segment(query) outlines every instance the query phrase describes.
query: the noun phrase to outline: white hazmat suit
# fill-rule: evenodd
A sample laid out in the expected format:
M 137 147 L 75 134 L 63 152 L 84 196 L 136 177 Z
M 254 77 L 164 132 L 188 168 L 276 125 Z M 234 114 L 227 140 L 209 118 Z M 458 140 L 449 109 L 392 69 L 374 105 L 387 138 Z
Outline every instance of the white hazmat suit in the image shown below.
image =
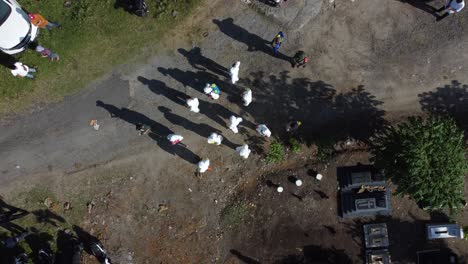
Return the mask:
M 212 133 L 208 138 L 207 141 L 209 144 L 213 144 L 220 145 L 223 139 L 224 138 L 220 135 L 216 133 Z
M 170 144 L 175 145 L 177 144 L 183 140 L 183 137 L 181 135 L 173 134 L 169 134 L 167 137 L 167 139 L 172 143 Z
M 219 99 L 220 95 L 219 94 L 214 92 L 213 89 L 212 85 L 208 83 L 207 83 L 204 89 L 204 93 L 208 95 L 210 97 L 215 100 Z
M 240 156 L 244 158 L 245 159 L 247 159 L 251 152 L 251 151 L 248 146 L 247 144 L 240 146 L 236 148 L 236 152 L 238 152 Z
M 245 89 L 247 90 L 242 93 L 242 97 L 244 104 L 244 106 L 248 106 L 252 101 L 252 93 L 251 89 Z
M 198 98 L 194 97 L 195 98 L 190 98 L 187 100 L 187 104 L 190 109 L 190 111 L 198 113 L 200 111 L 199 108 L 199 102 Z
M 205 172 L 209 169 L 210 161 L 211 160 L 204 158 L 206 159 L 201 160 L 198 164 L 198 170 L 200 173 L 204 173 Z
M 229 129 L 231 129 L 234 133 L 238 133 L 238 129 L 237 126 L 238 126 L 240 122 L 242 122 L 243 119 L 241 117 L 231 116 L 230 118 L 230 122 Z
M 234 64 L 233 64 L 230 70 L 231 80 L 233 84 L 236 84 L 237 80 L 238 82 L 239 80 L 238 74 L 239 76 L 240 61 L 238 61 Z
M 271 136 L 271 132 L 267 127 L 265 124 L 262 124 L 258 125 L 256 129 L 259 134 L 266 137 L 270 137 Z

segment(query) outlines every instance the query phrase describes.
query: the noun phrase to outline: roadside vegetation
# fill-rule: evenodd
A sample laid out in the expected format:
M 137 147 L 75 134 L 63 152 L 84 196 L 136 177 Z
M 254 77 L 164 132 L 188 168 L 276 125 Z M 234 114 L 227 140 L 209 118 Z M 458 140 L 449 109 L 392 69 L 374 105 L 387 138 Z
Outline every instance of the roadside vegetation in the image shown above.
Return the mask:
M 462 208 L 464 203 L 464 177 L 468 167 L 465 158 L 464 132 L 449 117 L 441 118 L 432 117 L 425 119 L 418 117 L 410 117 L 408 121 L 395 127 L 389 127 L 379 136 L 375 139 L 373 150 L 375 157 L 375 162 L 378 167 L 384 168 L 387 175 L 398 187 L 397 192 L 401 194 L 407 194 L 424 207 L 435 209 L 447 209 Z
M 24 0 L 19 2 L 28 12 L 41 14 L 47 19 L 62 25 L 62 29 L 50 32 L 44 29 L 40 31 L 37 42 L 60 55 L 60 61 L 52 62 L 40 57 L 36 52 L 29 50 L 15 56 L 16 60 L 38 68 L 35 81 L 13 77 L 8 69 L 4 67 L 0 70 L 0 114 L 19 111 L 34 103 L 45 103 L 59 99 L 85 86 L 90 81 L 99 77 L 108 72 L 115 66 L 137 57 L 143 57 L 141 53 L 150 54 L 156 49 L 154 43 L 161 39 L 167 31 L 173 28 L 181 21 L 199 4 L 202 0 L 184 0 L 172 1 L 168 0 L 148 1 L 149 12 L 147 17 L 141 18 L 129 13 L 123 9 L 115 7 L 116 0 L 73 0 L 70 7 L 64 7 L 64 0 L 56 0 L 40 1 L 34 0 Z

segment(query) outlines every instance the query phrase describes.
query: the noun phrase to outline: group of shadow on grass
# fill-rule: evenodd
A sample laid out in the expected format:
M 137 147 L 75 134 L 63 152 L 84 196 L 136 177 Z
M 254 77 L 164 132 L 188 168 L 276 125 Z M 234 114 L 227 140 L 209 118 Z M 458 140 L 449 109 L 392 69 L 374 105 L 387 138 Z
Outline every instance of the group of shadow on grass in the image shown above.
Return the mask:
M 249 77 L 239 79 L 239 83 L 244 87 L 252 88 L 254 101 L 248 106 L 243 106 L 241 95 L 244 89 L 228 81 L 229 73 L 227 68 L 213 60 L 204 56 L 200 48 L 196 47 L 191 50 L 179 49 L 179 53 L 186 57 L 193 70 L 186 71 L 175 68 L 158 68 L 159 72 L 180 82 L 186 89 L 191 88 L 200 92 L 200 97 L 207 100 L 200 100 L 200 113 L 223 127 L 229 126 L 225 121 L 231 116 L 253 116 L 257 124 L 267 124 L 277 139 L 286 142 L 292 137 L 308 145 L 314 144 L 321 145 L 353 140 L 366 144 L 370 143 L 370 137 L 388 125 L 384 117 L 386 113 L 378 107 L 383 104 L 361 86 L 342 93 L 337 93 L 333 86 L 322 81 L 313 81 L 307 78 L 291 78 L 288 71 L 281 72 L 277 76 L 266 74 L 262 71 L 251 72 Z M 138 112 L 125 108 L 120 108 L 97 100 L 97 106 L 104 108 L 114 117 L 119 118 L 133 125 L 146 124 L 151 128 L 150 136 L 155 139 L 160 147 L 171 154 L 176 155 L 193 164 L 200 162 L 200 157 L 182 145 L 171 145 L 165 137 L 175 132 L 167 127 Z M 454 117 L 459 123 L 463 123 L 467 97 L 466 87 L 454 80 L 451 85 L 439 88 L 434 92 L 420 94 L 422 108 L 432 114 L 447 114 Z M 269 42 L 233 23 L 233 19 L 229 18 L 222 21 L 215 20 L 221 31 L 248 46 L 248 51 L 261 51 L 275 56 L 269 46 Z M 195 122 L 174 112 L 167 107 L 161 106 L 157 108 L 170 123 L 180 126 L 205 138 L 213 132 L 222 133 L 208 124 Z M 187 94 L 168 86 L 164 82 L 139 76 L 138 80 L 147 86 L 154 93 L 165 97 L 175 104 L 186 106 Z M 238 104 L 242 113 L 234 113 L 225 106 L 208 99 L 202 90 L 206 83 L 215 83 L 219 86 L 229 102 Z M 264 137 L 250 135 L 246 142 L 252 150 L 258 154 L 263 154 Z M 293 134 L 286 132 L 285 127 L 289 120 L 300 120 L 303 125 Z M 245 119 L 241 124 L 241 131 L 246 128 L 255 129 L 256 124 Z M 227 140 L 224 134 L 223 144 L 233 149 L 239 145 Z M 285 60 L 289 60 L 286 55 L 280 55 L 284 56 Z
M 28 263 L 43 264 L 80 264 L 83 250 L 89 254 L 94 255 L 100 263 L 110 264 L 111 262 L 98 238 L 91 235 L 78 226 L 73 225 L 71 230 L 67 229 L 59 229 L 67 223 L 64 218 L 47 209 L 29 211 L 10 205 L 0 198 L 0 263 L 11 264 L 23 264 Z M 33 223 L 34 226 L 22 226 L 17 222 Z M 41 230 L 45 227 L 51 227 L 45 231 Z

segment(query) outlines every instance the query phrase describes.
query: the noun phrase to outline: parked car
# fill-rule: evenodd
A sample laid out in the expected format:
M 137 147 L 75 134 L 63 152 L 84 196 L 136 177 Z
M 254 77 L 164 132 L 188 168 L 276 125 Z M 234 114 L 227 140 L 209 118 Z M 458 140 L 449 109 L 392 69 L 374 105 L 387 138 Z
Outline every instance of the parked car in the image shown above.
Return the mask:
M 0 50 L 11 55 L 19 53 L 25 50 L 30 42 L 35 40 L 39 31 L 36 26 L 32 25 L 26 12 L 21 7 L 16 0 L 0 0 Z
M 463 229 L 455 224 L 430 224 L 426 226 L 427 230 L 427 238 L 430 239 L 455 238 L 459 238 L 463 239 L 464 237 Z

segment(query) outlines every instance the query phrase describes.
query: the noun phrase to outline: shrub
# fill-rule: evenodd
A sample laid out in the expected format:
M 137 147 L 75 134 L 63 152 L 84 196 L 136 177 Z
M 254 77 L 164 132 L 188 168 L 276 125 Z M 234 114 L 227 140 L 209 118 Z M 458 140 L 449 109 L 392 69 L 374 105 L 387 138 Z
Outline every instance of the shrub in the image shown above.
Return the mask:
M 289 141 L 290 148 L 293 153 L 299 153 L 301 149 L 301 147 L 300 143 L 297 139 L 293 138 L 290 138 Z
M 372 150 L 376 166 L 384 168 L 386 173 L 398 187 L 397 192 L 409 195 L 423 206 L 429 207 L 433 209 L 454 209 L 463 207 L 464 176 L 467 170 L 467 164 L 465 160 L 464 137 L 463 131 L 457 127 L 454 121 L 449 118 L 438 118 L 432 117 L 426 120 L 419 117 L 410 117 L 407 122 L 395 127 L 388 127 L 374 139 Z
M 270 149 L 268 153 L 266 155 L 266 161 L 269 163 L 275 163 L 283 160 L 284 156 L 284 147 L 282 143 L 277 141 L 275 141 L 270 145 Z
M 327 140 L 320 140 L 317 144 L 317 160 L 321 162 L 328 162 L 332 157 L 335 151 L 334 146 L 334 141 L 330 139 L 325 139 Z

